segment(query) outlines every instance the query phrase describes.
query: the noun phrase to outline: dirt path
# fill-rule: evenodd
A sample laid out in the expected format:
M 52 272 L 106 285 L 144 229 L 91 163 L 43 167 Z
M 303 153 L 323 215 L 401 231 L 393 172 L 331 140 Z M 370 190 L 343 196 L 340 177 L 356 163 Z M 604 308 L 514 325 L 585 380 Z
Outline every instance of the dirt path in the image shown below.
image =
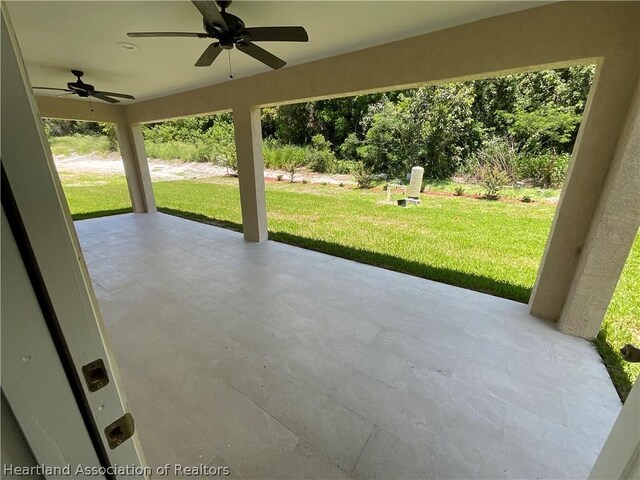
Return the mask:
M 165 161 L 150 159 L 149 163 L 150 173 L 153 180 L 179 180 L 193 178 L 206 178 L 226 175 L 228 173 L 226 168 L 209 163 L 180 162 L 176 161 Z M 118 154 L 112 154 L 105 156 L 90 154 L 90 155 L 54 156 L 57 169 L 61 173 L 87 173 L 110 174 L 125 174 L 121 158 Z M 312 183 L 349 184 L 355 183 L 351 175 L 328 175 L 305 171 L 295 175 L 295 180 L 300 181 L 304 179 Z M 264 177 L 268 180 L 276 180 L 279 175 L 283 175 L 288 180 L 288 174 L 283 171 L 265 169 Z

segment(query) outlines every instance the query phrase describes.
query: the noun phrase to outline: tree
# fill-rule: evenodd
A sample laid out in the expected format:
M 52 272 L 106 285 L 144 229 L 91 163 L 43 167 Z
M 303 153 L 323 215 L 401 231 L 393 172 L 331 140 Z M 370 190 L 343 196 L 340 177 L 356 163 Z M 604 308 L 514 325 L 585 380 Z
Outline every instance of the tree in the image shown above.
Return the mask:
M 482 125 L 473 118 L 472 107 L 474 99 L 472 86 L 468 84 L 447 84 L 439 86 L 419 88 L 402 95 L 397 103 L 393 103 L 386 97 L 371 107 L 368 115 L 364 121 L 367 130 L 363 144 L 358 151 L 365 164 L 375 172 L 403 178 L 414 165 L 424 166 L 426 178 L 440 179 L 450 177 L 469 155 L 478 148 L 482 140 Z
M 391 177 L 402 177 L 406 174 L 408 165 L 418 161 L 420 154 L 417 139 L 419 127 L 414 124 L 414 120 L 408 107 L 410 102 L 404 97 L 396 105 L 386 96 L 381 101 L 371 106 L 363 121 L 366 133 L 362 146 L 358 148 L 358 154 L 362 159 L 363 167 L 377 173 L 381 173 Z
M 571 143 L 579 125 L 581 116 L 575 112 L 572 107 L 554 106 L 546 105 L 528 113 L 518 108 L 514 113 L 498 112 L 506 119 L 508 133 L 521 147 L 524 152 L 537 154 L 550 151 L 555 152 L 565 152 L 567 144 Z

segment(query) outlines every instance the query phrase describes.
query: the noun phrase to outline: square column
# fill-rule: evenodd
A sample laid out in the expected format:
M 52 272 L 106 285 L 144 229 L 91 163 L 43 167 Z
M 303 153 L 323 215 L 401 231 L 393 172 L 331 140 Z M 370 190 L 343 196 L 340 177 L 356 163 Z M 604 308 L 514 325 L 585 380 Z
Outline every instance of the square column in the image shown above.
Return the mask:
M 596 337 L 607 310 L 640 225 L 640 81 L 628 110 L 627 116 L 597 209 L 591 223 L 590 229 L 580 256 L 573 280 L 559 320 L 559 328 L 562 332 L 591 339 Z
M 552 321 L 558 321 L 569 300 L 569 295 L 577 278 L 581 275 L 580 269 L 589 249 L 588 243 L 598 223 L 598 210 L 609 194 L 605 189 L 615 170 L 614 163 L 620 149 L 620 140 L 628 122 L 627 116 L 638 83 L 638 58 L 613 55 L 599 61 L 584 111 L 563 188 L 560 197 L 543 257 L 529 303 L 530 310 L 533 315 Z
M 259 242 L 267 239 L 267 224 L 264 177 L 264 164 L 262 148 L 261 113 L 259 107 L 241 106 L 233 108 L 233 117 L 238 167 L 238 173 L 244 238 L 248 241 Z
M 118 143 L 124 166 L 125 174 L 134 213 L 153 213 L 157 211 L 151 181 L 148 163 L 144 143 L 141 126 L 131 124 L 126 121 L 120 121 L 116 123 Z

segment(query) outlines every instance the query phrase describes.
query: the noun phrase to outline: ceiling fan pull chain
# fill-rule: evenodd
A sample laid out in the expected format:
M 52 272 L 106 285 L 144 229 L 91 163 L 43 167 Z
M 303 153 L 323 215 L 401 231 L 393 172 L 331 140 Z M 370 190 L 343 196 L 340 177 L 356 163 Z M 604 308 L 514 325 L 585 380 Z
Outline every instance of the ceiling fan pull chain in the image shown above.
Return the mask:
M 90 111 L 93 112 L 94 112 L 94 110 L 92 104 L 91 96 L 88 97 L 88 98 L 90 106 Z
M 227 50 L 228 54 L 229 70 L 229 78 L 232 79 L 234 78 L 232 74 L 231 60 L 230 55 L 230 50 Z

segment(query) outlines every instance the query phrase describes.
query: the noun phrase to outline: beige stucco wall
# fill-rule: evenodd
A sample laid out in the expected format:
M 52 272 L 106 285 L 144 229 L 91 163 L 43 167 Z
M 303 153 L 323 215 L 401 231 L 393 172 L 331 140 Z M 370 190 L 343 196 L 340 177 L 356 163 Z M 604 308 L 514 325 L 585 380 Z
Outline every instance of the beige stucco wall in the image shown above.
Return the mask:
M 572 284 L 560 317 L 559 328 L 566 333 L 576 334 L 589 338 L 595 338 L 606 312 L 640 225 L 640 81 L 636 87 L 634 98 L 627 110 L 627 117 L 607 177 L 591 226 L 580 255 Z
M 90 104 L 86 101 L 42 96 L 35 96 L 41 117 L 48 118 L 53 118 L 115 123 L 122 122 L 125 118 L 125 110 L 123 106 L 109 104 L 102 102 L 95 101 Z

